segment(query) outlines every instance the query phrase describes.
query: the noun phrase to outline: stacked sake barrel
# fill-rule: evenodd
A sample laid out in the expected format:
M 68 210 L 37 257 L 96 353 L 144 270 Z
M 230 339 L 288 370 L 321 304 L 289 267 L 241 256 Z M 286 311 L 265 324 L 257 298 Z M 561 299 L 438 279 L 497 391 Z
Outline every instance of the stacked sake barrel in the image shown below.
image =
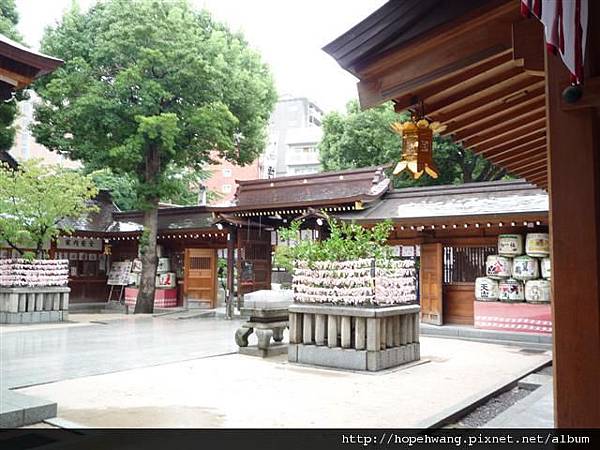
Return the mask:
M 488 256 L 486 262 L 486 277 L 476 278 L 475 295 L 476 299 L 480 301 L 494 301 L 511 302 L 546 303 L 550 301 L 550 287 L 551 267 L 549 243 L 549 237 L 547 233 L 528 233 L 523 243 L 523 236 L 518 234 L 506 234 L 498 236 L 498 254 Z

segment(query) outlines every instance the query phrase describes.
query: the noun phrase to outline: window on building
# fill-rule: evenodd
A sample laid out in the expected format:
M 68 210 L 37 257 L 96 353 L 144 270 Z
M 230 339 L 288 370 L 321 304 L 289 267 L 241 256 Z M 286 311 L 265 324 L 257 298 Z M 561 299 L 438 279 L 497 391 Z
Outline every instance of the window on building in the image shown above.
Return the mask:
M 233 187 L 229 184 L 225 184 L 223 185 L 222 186 L 222 193 L 230 193 L 232 188 Z
M 474 282 L 477 277 L 485 276 L 485 269 L 486 259 L 488 255 L 496 254 L 497 250 L 495 246 L 470 247 L 450 246 L 445 246 L 443 254 L 444 280 L 444 284 L 449 284 L 465 282 Z
M 224 168 L 223 167 L 222 172 L 223 177 L 231 177 L 232 173 L 232 170 L 229 168 Z

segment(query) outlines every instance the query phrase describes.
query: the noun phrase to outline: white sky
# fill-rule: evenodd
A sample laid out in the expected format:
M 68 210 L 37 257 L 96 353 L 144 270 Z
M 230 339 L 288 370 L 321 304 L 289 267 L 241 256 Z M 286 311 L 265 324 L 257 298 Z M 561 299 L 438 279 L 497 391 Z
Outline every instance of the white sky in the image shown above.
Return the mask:
M 279 95 L 306 96 L 326 111 L 343 110 L 347 101 L 356 97 L 356 79 L 341 68 L 330 56 L 323 52 L 321 48 L 380 7 L 387 0 L 190 0 L 199 8 L 204 7 L 213 13 L 215 18 L 228 24 L 232 30 L 243 32 L 252 47 L 258 50 L 273 70 Z M 54 24 L 71 4 L 73 0 L 16 0 L 20 16 L 19 29 L 29 46 L 37 48 L 45 26 Z M 82 8 L 88 8 L 96 0 L 78 0 Z

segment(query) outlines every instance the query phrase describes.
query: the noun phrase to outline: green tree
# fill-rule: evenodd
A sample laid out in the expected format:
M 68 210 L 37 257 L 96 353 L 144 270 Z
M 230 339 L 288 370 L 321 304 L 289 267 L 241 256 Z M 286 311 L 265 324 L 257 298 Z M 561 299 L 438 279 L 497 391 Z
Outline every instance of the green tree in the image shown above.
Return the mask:
M 116 174 L 108 168 L 103 169 L 94 170 L 89 173 L 96 185 L 101 189 L 105 189 L 110 191 L 114 202 L 120 210 L 125 211 L 139 209 L 142 203 L 138 194 L 139 188 L 138 183 L 138 179 L 130 174 L 126 173 L 119 175 Z M 161 197 L 161 201 L 184 206 L 196 205 L 198 202 L 198 193 L 202 182 L 206 180 L 209 174 L 205 171 L 198 172 L 183 168 L 185 169 L 170 169 L 165 176 L 170 185 L 168 190 L 164 189 Z M 206 197 L 210 198 L 214 193 L 209 192 Z
M 200 171 L 214 149 L 223 158 L 243 165 L 252 162 L 265 146 L 265 128 L 276 99 L 272 77 L 269 70 L 240 34 L 231 33 L 225 26 L 214 21 L 208 13 L 194 11 L 185 0 L 110 0 L 93 5 L 85 14 L 73 8 L 57 26 L 46 31 L 42 44 L 42 51 L 65 60 L 66 64 L 37 83 L 36 88 L 44 102 L 36 111 L 37 124 L 32 128 L 38 141 L 49 148 L 84 162 L 89 170 L 108 168 L 116 175 L 127 174 L 136 180 L 137 194 L 144 212 L 144 233 L 140 241 L 143 269 L 135 312 L 152 312 L 156 266 L 157 207 L 160 199 L 169 197 L 171 183 L 168 176 L 171 170 Z
M 44 255 L 43 246 L 63 232 L 70 232 L 69 219 L 76 220 L 96 208 L 87 202 L 97 194 L 97 189 L 90 177 L 83 176 L 74 171 L 66 170 L 58 166 L 52 167 L 44 166 L 37 160 L 26 160 L 14 171 L 5 164 L 0 164 L 0 241 L 4 240 L 21 255 L 26 255 L 26 249 L 34 249 L 36 256 L 41 259 Z
M 319 145 L 321 164 L 325 170 L 337 170 L 392 164 L 392 168 L 399 159 L 401 150 L 401 138 L 391 130 L 391 123 L 407 120 L 409 116 L 396 114 L 391 103 L 386 103 L 377 107 L 362 111 L 356 101 L 350 101 L 347 106 L 347 111 L 344 115 L 334 111 L 326 115 L 323 121 L 323 137 Z M 483 158 L 455 143 L 448 137 L 434 136 L 434 160 L 441 173 L 437 180 L 424 175 L 416 181 L 407 173 L 393 177 L 394 185 L 400 187 L 440 184 L 453 184 L 501 179 L 506 175 L 505 171 L 493 165 Z
M 13 144 L 15 134 L 15 130 L 13 124 L 17 111 L 17 102 L 25 97 L 20 92 L 8 101 L 0 101 L 0 151 L 5 151 L 10 149 Z M 22 38 L 16 28 L 19 18 L 14 0 L 0 0 L 0 34 L 8 37 L 16 41 L 21 42 Z

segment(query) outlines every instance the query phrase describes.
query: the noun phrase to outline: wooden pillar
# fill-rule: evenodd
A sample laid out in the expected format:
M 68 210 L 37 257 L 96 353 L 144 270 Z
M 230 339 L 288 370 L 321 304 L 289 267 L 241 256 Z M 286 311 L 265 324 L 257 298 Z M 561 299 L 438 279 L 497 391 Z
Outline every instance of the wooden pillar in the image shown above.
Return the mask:
M 546 103 L 547 117 L 551 247 L 552 255 L 552 288 L 555 427 L 600 427 L 600 162 L 600 122 L 597 108 L 588 107 L 566 111 L 561 106 L 561 91 L 568 84 L 569 74 L 559 56 L 546 55 Z M 596 61 L 596 68 L 591 67 L 593 54 L 600 51 L 599 25 L 600 5 L 595 1 L 589 1 L 590 15 L 586 77 L 599 76 L 600 61 Z
M 227 239 L 227 263 L 226 286 L 227 289 L 226 294 L 226 314 L 228 318 L 233 318 L 233 300 L 234 284 L 235 262 L 234 254 L 237 237 L 237 230 L 235 225 L 228 230 Z

